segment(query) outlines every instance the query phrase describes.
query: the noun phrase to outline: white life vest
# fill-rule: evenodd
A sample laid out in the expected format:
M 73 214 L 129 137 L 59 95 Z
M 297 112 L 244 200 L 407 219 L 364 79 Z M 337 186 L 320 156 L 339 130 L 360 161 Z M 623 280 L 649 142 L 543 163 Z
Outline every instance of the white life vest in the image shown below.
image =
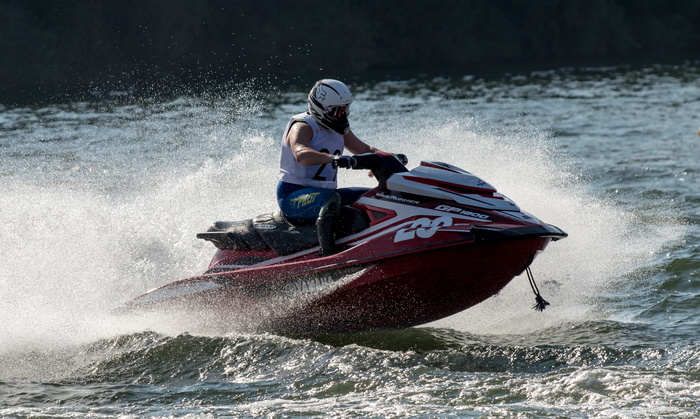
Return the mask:
M 298 185 L 331 189 L 337 189 L 337 169 L 333 168 L 330 162 L 319 165 L 307 166 L 298 162 L 286 140 L 287 135 L 293 123 L 307 123 L 313 130 L 314 134 L 309 146 L 316 151 L 337 155 L 341 155 L 344 149 L 344 139 L 342 135 L 319 124 L 307 113 L 301 113 L 290 118 L 282 138 L 282 147 L 278 180 Z

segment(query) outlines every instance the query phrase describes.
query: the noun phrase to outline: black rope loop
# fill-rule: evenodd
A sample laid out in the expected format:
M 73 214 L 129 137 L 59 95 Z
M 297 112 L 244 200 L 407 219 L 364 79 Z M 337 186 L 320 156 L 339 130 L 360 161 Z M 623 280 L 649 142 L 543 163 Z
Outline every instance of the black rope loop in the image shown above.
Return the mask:
M 530 267 L 527 267 L 526 270 L 529 282 L 532 290 L 535 295 L 536 304 L 532 308 L 538 311 L 544 311 L 545 308 L 551 304 L 545 300 L 541 295 L 538 288 L 531 271 Z

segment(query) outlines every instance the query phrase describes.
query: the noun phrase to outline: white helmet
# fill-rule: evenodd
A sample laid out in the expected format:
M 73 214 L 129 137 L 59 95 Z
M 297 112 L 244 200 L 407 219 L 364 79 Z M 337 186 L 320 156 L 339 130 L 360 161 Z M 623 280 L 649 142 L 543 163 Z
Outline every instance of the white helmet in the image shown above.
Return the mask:
M 349 128 L 349 123 L 348 118 L 350 105 L 353 101 L 353 97 L 347 86 L 343 83 L 337 80 L 331 79 L 324 79 L 317 82 L 308 95 L 308 107 L 310 115 L 320 124 L 327 128 L 335 131 L 342 135 L 348 132 Z

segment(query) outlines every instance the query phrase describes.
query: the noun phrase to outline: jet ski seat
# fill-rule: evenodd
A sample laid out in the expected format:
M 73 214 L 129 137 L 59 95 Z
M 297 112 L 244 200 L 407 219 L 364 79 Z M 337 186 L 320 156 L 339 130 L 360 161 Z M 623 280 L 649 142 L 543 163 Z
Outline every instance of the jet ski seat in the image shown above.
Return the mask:
M 248 250 L 261 251 L 272 249 L 280 256 L 286 255 L 310 248 L 318 245 L 318 238 L 315 223 L 290 223 L 279 210 L 272 213 L 260 215 L 253 219 L 232 222 L 220 221 L 215 222 L 206 232 L 197 234 L 197 238 L 203 239 L 211 242 L 219 249 Z M 369 227 L 370 220 L 364 212 L 352 207 L 344 206 L 340 211 L 338 222 L 336 222 L 336 239 L 361 231 Z

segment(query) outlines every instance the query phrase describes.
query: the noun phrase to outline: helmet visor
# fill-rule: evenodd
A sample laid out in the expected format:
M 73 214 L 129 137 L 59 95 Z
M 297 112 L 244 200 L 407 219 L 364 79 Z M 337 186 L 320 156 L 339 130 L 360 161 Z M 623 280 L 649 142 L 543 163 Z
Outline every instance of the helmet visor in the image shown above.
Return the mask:
M 328 113 L 328 115 L 334 118 L 338 118 L 347 117 L 350 113 L 350 106 L 349 104 L 347 105 L 335 106 L 331 107 Z

